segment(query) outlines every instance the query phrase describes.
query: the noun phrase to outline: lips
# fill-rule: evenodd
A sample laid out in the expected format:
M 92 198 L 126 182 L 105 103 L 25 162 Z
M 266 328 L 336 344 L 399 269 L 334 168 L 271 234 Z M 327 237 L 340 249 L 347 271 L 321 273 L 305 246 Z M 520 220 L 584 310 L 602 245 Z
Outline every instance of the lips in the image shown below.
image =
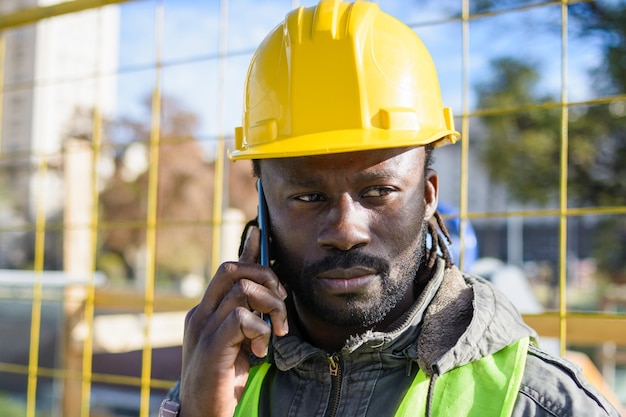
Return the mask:
M 376 275 L 377 271 L 373 268 L 361 267 L 352 267 L 350 268 L 338 268 L 326 271 L 318 275 L 318 278 L 323 279 L 352 279 L 365 276 L 372 275 Z
M 317 282 L 324 290 L 332 294 L 343 294 L 364 292 L 369 285 L 378 278 L 378 273 L 375 269 L 363 267 L 353 267 L 345 269 L 334 269 L 325 271 L 317 276 Z

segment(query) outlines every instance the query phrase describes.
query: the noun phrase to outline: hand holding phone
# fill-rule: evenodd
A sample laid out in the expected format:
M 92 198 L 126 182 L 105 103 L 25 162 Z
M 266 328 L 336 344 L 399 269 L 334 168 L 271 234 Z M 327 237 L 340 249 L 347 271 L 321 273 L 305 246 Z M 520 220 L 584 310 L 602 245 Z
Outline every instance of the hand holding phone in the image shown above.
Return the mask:
M 251 355 L 261 358 L 271 354 L 270 342 L 273 334 L 284 337 L 289 331 L 285 301 L 287 293 L 274 272 L 269 267 L 261 267 L 258 263 L 261 252 L 261 234 L 259 228 L 253 227 L 249 232 L 238 261 L 224 262 L 217 270 L 199 304 L 190 311 L 186 318 L 183 345 L 183 361 L 181 373 L 180 398 L 185 410 L 185 416 L 225 415 L 232 416 L 243 391 L 250 371 Z M 258 316 L 261 311 L 266 313 L 267 318 L 271 318 L 271 328 Z

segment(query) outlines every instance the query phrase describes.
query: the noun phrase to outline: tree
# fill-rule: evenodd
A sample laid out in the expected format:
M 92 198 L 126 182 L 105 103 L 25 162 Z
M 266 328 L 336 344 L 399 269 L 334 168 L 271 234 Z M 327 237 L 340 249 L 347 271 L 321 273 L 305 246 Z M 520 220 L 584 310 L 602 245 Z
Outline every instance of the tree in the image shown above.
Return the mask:
M 161 124 L 162 128 L 159 148 L 156 253 L 157 277 L 177 277 L 191 272 L 203 274 L 209 266 L 211 243 L 211 230 L 214 164 L 206 159 L 200 144 L 192 135 L 197 123 L 197 116 L 185 110 L 177 100 L 171 97 L 163 97 L 163 108 L 167 109 Z M 148 165 L 140 164 L 138 170 L 127 160 L 132 156 L 143 157 L 148 164 L 148 153 L 149 123 L 127 119 L 118 122 L 115 128 L 132 132 L 133 144 L 124 148 L 116 157 L 116 168 L 113 176 L 101 194 L 102 220 L 106 226 L 103 232 L 103 252 L 116 255 L 128 265 L 134 265 L 137 254 L 142 253 L 145 245 L 148 190 Z
M 560 114 L 554 110 L 542 109 L 494 116 L 483 117 L 481 121 L 486 129 L 487 134 L 481 136 L 477 144 L 481 159 L 494 179 L 507 185 L 510 197 L 518 201 L 533 201 L 543 205 L 557 196 L 559 167 L 558 163 L 559 155 L 559 126 Z M 511 58 L 498 58 L 492 62 L 493 75 L 488 83 L 479 84 L 476 88 L 479 98 L 478 104 L 482 108 L 513 109 L 520 103 L 545 103 L 553 101 L 552 96 L 535 97 L 532 92 L 538 79 L 537 71 L 530 65 Z
M 534 109 L 480 118 L 486 133 L 478 138 L 479 154 L 492 178 L 507 185 L 511 197 L 519 202 L 544 204 L 555 200 L 559 189 L 559 174 L 561 109 L 551 104 L 559 102 L 558 97 L 542 96 L 536 92 L 538 79 L 537 66 L 512 57 L 498 57 L 491 62 L 493 78 L 476 86 L 480 108 L 514 109 L 521 104 L 534 104 Z M 613 103 L 571 107 L 568 128 L 568 190 L 569 204 L 577 206 L 626 206 L 626 102 L 618 97 Z M 626 93 L 626 1 L 613 2 L 586 2 L 570 6 L 573 38 L 593 36 L 600 41 L 604 61 L 589 74 L 597 94 L 603 97 Z M 615 281 L 626 281 L 626 226 L 623 220 L 609 215 L 598 219 L 595 247 L 592 251 L 601 270 Z

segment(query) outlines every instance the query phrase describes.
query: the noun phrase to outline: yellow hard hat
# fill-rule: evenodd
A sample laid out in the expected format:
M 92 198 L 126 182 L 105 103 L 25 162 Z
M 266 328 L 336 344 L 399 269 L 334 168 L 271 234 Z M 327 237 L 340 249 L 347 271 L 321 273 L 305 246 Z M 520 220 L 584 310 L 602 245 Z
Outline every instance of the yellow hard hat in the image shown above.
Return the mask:
M 461 136 L 455 130 L 451 109 L 443 107 L 436 69 L 426 48 L 414 32 L 402 22 L 384 12 L 374 3 L 359 1 L 353 3 L 329 0 L 322 0 L 316 7 L 295 9 L 264 39 L 252 59 L 246 79 L 243 126 L 235 129 L 235 150 L 229 153 L 232 160 L 291 157 L 432 144 L 436 146 L 454 142 Z

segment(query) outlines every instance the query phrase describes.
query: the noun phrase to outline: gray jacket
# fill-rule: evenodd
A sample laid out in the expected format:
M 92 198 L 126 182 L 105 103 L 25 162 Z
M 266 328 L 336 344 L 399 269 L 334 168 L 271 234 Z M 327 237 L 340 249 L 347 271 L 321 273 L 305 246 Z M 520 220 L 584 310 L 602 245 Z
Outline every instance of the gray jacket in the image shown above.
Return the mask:
M 271 370 L 266 377 L 261 394 L 259 417 L 351 416 L 376 417 L 392 416 L 419 368 L 431 375 L 436 384 L 436 377 L 454 368 L 493 353 L 525 336 L 535 337 L 535 332 L 524 323 L 513 305 L 491 285 L 483 279 L 463 274 L 455 267 L 444 269 L 444 262 L 440 260 L 433 277 L 414 306 L 388 332 L 369 332 L 353 337 L 347 341 L 343 349 L 332 357 L 332 363 L 339 363 L 340 371 L 335 377 L 330 370 L 331 355 L 301 340 L 290 322 L 291 334 L 273 340 L 273 360 L 277 369 Z M 620 416 L 617 412 L 581 375 L 578 369 L 565 360 L 550 356 L 531 343 L 524 375 L 513 415 L 517 417 L 528 416 Z

